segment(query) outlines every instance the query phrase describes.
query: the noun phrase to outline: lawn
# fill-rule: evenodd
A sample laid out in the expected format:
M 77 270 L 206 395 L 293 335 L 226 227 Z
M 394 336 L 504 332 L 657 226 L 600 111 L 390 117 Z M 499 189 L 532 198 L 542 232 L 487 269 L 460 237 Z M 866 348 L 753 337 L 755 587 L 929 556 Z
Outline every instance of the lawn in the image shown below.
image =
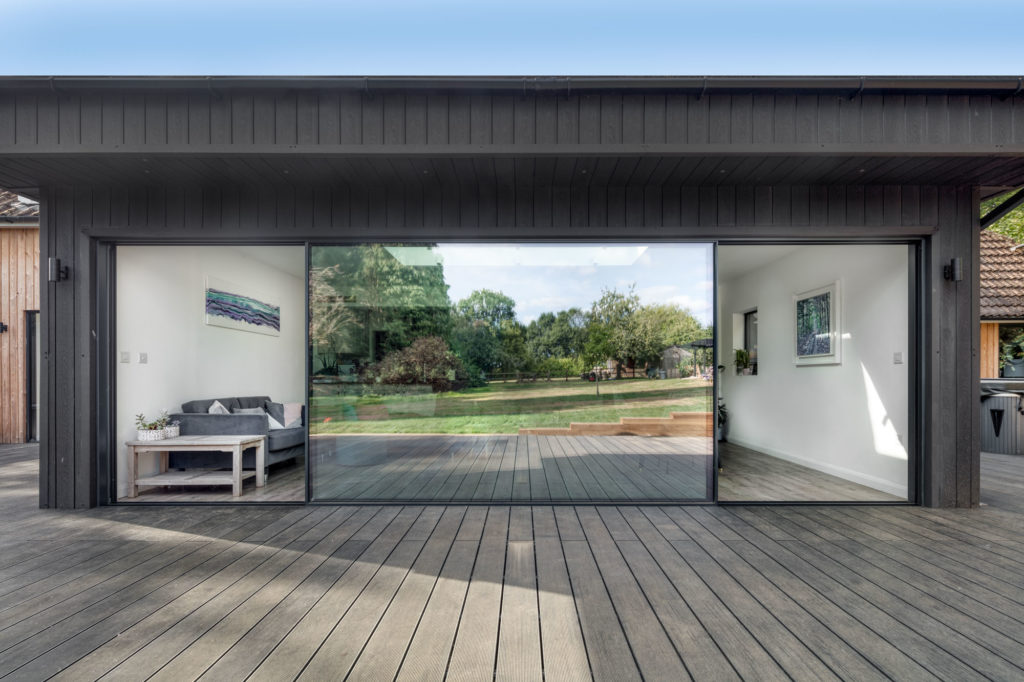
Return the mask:
M 697 379 L 650 380 L 645 378 L 600 382 L 598 396 L 595 384 L 577 379 L 523 383 L 491 383 L 484 387 L 437 394 L 412 389 L 390 395 L 344 395 L 343 391 L 359 392 L 360 387 L 354 384 L 340 384 L 316 387 L 323 394 L 313 397 L 311 407 L 311 432 L 315 434 L 334 433 L 384 433 L 489 434 L 516 433 L 520 428 L 567 427 L 570 422 L 617 422 L 620 417 L 668 417 L 671 412 L 711 411 L 711 384 Z

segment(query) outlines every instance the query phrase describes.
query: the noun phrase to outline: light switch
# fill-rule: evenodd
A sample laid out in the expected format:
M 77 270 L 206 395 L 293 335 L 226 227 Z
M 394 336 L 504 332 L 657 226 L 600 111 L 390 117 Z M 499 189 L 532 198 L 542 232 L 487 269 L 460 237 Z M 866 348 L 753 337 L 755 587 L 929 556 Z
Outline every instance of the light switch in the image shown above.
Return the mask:
M 138 360 L 139 364 L 147 364 L 148 360 L 148 353 L 140 352 L 138 355 Z
M 895 352 L 893 355 L 893 364 L 903 364 L 903 352 Z
M 120 352 L 120 362 L 123 363 L 130 363 L 130 353 L 128 352 Z

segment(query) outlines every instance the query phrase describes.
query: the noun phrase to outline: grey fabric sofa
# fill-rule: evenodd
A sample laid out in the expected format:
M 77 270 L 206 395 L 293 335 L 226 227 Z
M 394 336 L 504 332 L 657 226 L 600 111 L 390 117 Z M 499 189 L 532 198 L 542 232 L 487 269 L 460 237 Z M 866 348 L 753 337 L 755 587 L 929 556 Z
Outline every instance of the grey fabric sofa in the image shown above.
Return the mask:
M 180 413 L 170 415 L 171 420 L 180 422 L 181 435 L 247 435 L 254 434 L 267 436 L 266 466 L 305 456 L 305 410 L 303 409 L 301 426 L 292 428 L 270 430 L 266 416 L 253 414 L 208 414 L 209 408 L 216 399 L 228 409 L 261 407 L 271 399 L 267 396 L 251 396 L 196 400 L 182 404 Z M 226 466 L 225 456 L 209 452 L 171 452 L 169 456 L 169 469 L 220 468 Z M 243 453 L 243 468 L 255 469 L 255 448 L 250 448 Z

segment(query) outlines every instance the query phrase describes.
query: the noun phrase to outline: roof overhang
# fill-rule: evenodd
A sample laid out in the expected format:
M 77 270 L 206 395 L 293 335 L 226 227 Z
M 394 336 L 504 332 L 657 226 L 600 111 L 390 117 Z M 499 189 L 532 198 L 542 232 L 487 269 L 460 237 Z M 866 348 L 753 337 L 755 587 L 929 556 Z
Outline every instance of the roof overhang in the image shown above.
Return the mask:
M 37 198 L 41 187 L 63 185 L 129 188 L 176 186 L 393 187 L 428 192 L 440 183 L 470 187 L 563 187 L 602 186 L 642 191 L 691 186 L 971 185 L 996 188 L 1024 186 L 1024 137 L 1014 137 L 1008 111 L 1024 110 L 1024 77 L 981 77 L 691 77 L 85 77 L 0 77 L 0 186 Z M 270 115 L 282 100 L 317 101 L 321 96 L 349 98 L 379 107 L 408 98 L 457 100 L 467 104 L 457 115 L 471 118 L 473 103 L 489 96 L 515 102 L 546 102 L 548 117 L 572 97 L 618 97 L 642 108 L 651 96 L 685 96 L 705 119 L 704 139 L 648 142 L 516 141 L 510 144 L 453 140 L 420 144 L 399 142 L 347 144 L 325 143 L 197 143 L 186 134 L 181 141 L 143 144 L 106 140 L 107 127 L 128 121 L 130 100 L 148 107 L 151 101 L 185 101 L 183 111 L 164 109 L 165 127 L 192 125 L 192 119 L 254 91 L 270 103 Z M 738 114 L 729 100 L 748 102 L 747 121 L 759 116 L 758 103 L 771 100 L 792 120 L 789 132 L 758 142 L 733 139 L 709 128 Z M 965 121 L 969 127 L 980 115 L 989 117 L 987 136 L 975 135 L 973 129 L 953 142 L 923 133 L 918 121 Z M 3 143 L 4 97 L 18 121 L 15 144 Z M 849 141 L 848 115 L 860 116 L 855 141 Z M 831 137 L 824 142 L 824 106 L 829 106 Z M 795 127 L 808 125 L 814 134 L 804 141 Z M 868 108 L 875 128 L 866 132 Z

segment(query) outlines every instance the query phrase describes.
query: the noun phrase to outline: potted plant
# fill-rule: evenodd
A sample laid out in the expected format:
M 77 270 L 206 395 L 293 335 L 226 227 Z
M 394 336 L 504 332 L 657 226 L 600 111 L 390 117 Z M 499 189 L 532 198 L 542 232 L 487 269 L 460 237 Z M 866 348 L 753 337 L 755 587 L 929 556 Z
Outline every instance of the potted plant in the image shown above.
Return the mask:
M 160 440 L 165 437 L 164 427 L 166 424 L 167 418 L 165 413 L 155 420 L 148 421 L 143 413 L 136 414 L 135 424 L 137 429 L 137 439 L 140 441 L 149 441 Z
M 164 438 L 175 438 L 180 436 L 180 421 L 176 420 L 170 421 L 164 426 Z
M 1001 347 L 1000 364 L 1003 377 L 1024 378 L 1024 334 L 1020 334 L 1012 339 L 1003 343 Z
M 737 374 L 750 374 L 750 352 L 744 349 L 735 349 L 735 363 Z

